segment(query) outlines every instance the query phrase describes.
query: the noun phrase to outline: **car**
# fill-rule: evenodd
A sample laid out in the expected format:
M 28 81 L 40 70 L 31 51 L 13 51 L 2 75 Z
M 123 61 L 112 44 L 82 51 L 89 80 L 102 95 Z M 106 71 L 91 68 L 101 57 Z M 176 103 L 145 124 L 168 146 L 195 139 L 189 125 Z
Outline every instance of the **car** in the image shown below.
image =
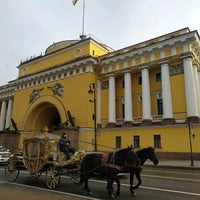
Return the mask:
M 5 163 L 6 163 L 11 156 L 12 155 L 10 151 L 10 150 L 3 146 L 0 146 L 0 164 Z

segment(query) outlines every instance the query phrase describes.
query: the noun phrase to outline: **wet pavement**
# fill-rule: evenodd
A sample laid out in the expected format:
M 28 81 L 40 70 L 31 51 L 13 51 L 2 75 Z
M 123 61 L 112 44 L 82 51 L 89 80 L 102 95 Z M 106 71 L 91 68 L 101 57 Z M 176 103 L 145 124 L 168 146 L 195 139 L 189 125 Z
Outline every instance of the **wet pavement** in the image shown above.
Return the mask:
M 188 160 L 175 160 L 163 159 L 159 159 L 159 164 L 155 167 L 165 167 L 182 168 L 195 169 L 199 169 L 200 171 L 200 160 L 192 160 L 194 161 Z M 145 166 L 153 166 L 153 163 L 149 160 L 145 162 Z

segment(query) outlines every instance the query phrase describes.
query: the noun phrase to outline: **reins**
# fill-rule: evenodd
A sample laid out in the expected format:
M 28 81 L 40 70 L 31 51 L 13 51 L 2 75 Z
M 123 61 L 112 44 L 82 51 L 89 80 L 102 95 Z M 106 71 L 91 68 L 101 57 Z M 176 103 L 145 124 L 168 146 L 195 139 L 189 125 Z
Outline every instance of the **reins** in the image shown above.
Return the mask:
M 94 171 L 99 168 L 103 166 L 101 165 L 103 164 L 99 165 L 96 167 L 90 170 L 83 173 L 84 172 L 79 173 L 82 175 L 84 175 Z

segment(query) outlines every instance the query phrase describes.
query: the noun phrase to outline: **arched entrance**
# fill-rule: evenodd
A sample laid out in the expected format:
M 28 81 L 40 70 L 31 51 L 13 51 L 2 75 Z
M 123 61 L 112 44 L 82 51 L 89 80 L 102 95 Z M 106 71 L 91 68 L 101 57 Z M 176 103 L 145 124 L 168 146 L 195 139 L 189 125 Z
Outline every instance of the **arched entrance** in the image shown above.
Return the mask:
M 30 113 L 29 111 L 29 114 L 25 121 L 25 122 L 24 126 L 25 130 L 36 131 L 41 131 L 46 125 L 50 130 L 53 129 L 60 124 L 61 124 L 61 117 L 56 106 L 49 102 L 45 102 L 38 104 L 35 108 L 34 107 Z

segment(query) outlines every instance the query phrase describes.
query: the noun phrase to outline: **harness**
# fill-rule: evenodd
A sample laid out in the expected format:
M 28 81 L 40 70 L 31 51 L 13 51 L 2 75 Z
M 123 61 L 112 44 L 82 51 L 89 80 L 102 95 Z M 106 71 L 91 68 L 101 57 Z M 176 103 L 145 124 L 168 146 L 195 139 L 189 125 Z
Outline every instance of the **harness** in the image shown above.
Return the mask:
M 114 152 L 109 162 L 109 153 L 104 153 L 102 157 L 101 162 L 103 166 L 119 170 L 119 171 L 123 171 L 124 169 L 124 167 L 122 166 L 118 166 L 120 165 L 115 164 L 115 158 L 114 160 L 115 156 L 115 152 Z

